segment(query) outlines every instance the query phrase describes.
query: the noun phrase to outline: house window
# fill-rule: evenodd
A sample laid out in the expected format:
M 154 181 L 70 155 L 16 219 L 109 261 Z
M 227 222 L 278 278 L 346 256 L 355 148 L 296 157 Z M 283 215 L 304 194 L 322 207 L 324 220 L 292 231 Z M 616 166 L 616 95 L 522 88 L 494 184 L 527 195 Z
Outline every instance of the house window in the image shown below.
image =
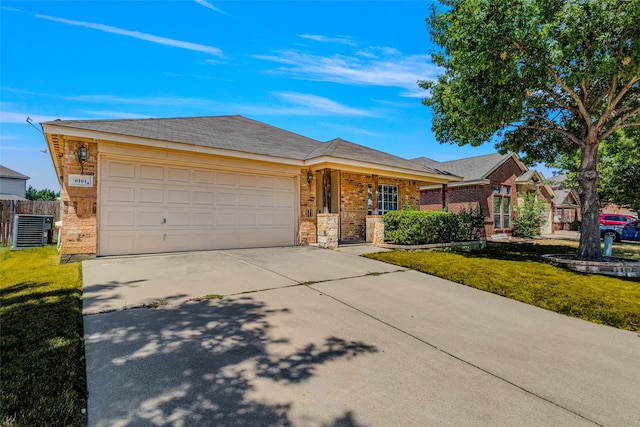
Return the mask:
M 493 186 L 494 225 L 494 229 L 507 229 L 511 227 L 510 218 L 511 201 L 510 192 L 510 187 L 506 186 Z
M 389 211 L 398 210 L 398 186 L 394 185 L 380 184 L 377 190 L 377 215 L 383 215 Z M 373 213 L 372 189 L 372 185 L 368 184 L 368 213 L 371 214 Z

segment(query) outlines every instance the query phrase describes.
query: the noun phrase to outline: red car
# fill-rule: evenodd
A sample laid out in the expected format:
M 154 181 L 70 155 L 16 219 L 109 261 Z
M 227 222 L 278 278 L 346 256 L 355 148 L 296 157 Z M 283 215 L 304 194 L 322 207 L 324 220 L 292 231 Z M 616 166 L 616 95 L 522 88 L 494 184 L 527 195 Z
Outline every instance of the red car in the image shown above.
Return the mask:
M 621 225 L 623 226 L 637 219 L 633 217 L 628 215 L 617 214 L 601 213 L 600 216 L 600 225 Z

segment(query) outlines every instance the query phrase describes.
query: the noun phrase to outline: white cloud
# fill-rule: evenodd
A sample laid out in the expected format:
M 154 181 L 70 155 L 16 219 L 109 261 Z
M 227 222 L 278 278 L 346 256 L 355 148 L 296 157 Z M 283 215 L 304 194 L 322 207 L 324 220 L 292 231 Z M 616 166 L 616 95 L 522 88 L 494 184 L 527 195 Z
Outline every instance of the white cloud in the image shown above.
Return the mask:
M 385 57 L 379 58 L 374 55 L 368 56 L 364 55 L 356 56 L 335 55 L 329 57 L 292 50 L 281 51 L 274 55 L 256 55 L 255 58 L 284 65 L 270 72 L 290 75 L 294 78 L 310 80 L 325 81 L 346 84 L 391 87 L 396 87 L 404 89 L 400 96 L 416 97 L 419 90 L 417 84 L 418 80 L 434 80 L 442 72 L 436 65 L 429 63 L 429 55 L 415 55 L 403 56 L 393 49 L 379 49 Z
M 194 98 L 170 97 L 121 97 L 117 96 L 96 94 L 97 95 L 82 95 L 65 97 L 64 99 L 77 102 L 92 103 L 106 104 L 110 103 L 115 104 L 128 104 L 154 106 L 165 106 L 186 105 L 198 107 L 206 106 L 212 103 L 210 100 Z
M 326 98 L 311 94 L 306 94 L 295 92 L 272 92 L 273 95 L 283 100 L 299 107 L 303 107 L 308 114 L 317 115 L 331 115 L 354 116 L 359 116 L 372 117 L 377 116 L 373 112 L 366 110 L 351 107 Z
M 217 7 L 205 0 L 193 0 L 197 3 L 211 10 L 222 14 L 227 14 Z
M 79 21 L 72 20 L 45 15 L 34 15 L 38 18 L 52 21 L 70 25 L 94 29 L 105 32 L 134 38 L 150 42 L 189 50 L 202 52 L 208 54 L 220 57 L 223 55 L 222 51 L 218 48 L 210 46 L 189 42 L 172 39 L 145 33 L 123 29 L 102 24 Z
M 306 34 L 302 34 L 297 36 L 299 37 L 325 43 L 332 43 L 343 44 L 351 46 L 356 46 L 356 44 L 353 40 L 346 36 L 334 37 L 330 37 L 319 35 Z

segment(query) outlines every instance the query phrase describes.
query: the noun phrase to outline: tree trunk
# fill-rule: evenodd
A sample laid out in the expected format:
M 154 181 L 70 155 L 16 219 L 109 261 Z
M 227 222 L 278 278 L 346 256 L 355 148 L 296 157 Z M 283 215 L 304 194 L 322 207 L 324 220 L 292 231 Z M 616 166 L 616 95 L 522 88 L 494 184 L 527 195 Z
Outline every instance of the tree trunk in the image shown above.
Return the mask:
M 599 226 L 600 203 L 597 191 L 598 183 L 597 161 L 598 153 L 598 146 L 597 139 L 592 140 L 588 137 L 587 143 L 581 148 L 581 162 L 577 174 L 579 185 L 578 191 L 581 204 L 582 217 L 580 241 L 577 257 L 579 260 L 602 261 Z

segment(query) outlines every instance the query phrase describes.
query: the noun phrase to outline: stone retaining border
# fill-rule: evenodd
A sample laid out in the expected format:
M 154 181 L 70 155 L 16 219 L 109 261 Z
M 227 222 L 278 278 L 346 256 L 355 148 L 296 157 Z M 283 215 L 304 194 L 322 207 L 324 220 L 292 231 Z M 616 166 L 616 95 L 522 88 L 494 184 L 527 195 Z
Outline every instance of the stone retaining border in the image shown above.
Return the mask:
M 545 261 L 553 265 L 569 269 L 573 271 L 590 274 L 599 274 L 618 277 L 628 277 L 635 278 L 640 277 L 640 261 L 633 259 L 612 257 L 603 262 L 578 260 L 569 258 L 575 255 L 557 254 L 546 254 L 541 256 Z

